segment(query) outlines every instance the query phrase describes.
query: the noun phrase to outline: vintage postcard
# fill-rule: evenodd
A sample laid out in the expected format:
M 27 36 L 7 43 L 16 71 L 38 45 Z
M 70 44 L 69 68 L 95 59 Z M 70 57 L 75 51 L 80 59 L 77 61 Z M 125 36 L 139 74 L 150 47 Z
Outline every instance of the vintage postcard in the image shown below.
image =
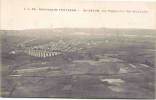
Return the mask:
M 0 68 L 1 73 L 0 80 L 1 78 L 0 96 L 6 98 L 26 98 L 30 97 L 43 98 L 59 98 L 100 99 L 155 99 L 155 71 L 156 59 L 155 61 L 156 53 L 156 2 L 144 2 L 139 1 L 135 2 L 127 1 L 113 1 L 91 0 L 1 0 L 0 7 Z

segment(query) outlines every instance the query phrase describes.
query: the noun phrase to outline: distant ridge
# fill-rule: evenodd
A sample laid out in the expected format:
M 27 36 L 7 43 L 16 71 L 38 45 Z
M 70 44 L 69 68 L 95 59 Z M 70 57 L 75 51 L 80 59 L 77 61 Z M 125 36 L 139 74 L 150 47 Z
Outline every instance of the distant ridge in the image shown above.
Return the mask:
M 86 35 L 84 34 L 91 35 L 103 35 L 107 34 L 111 35 L 120 34 L 129 34 L 146 35 L 151 35 L 155 37 L 156 37 L 156 30 L 152 29 L 124 29 L 126 28 L 122 29 L 106 28 L 55 28 L 51 29 L 34 29 L 18 30 L 0 30 L 1 35 L 2 34 L 12 35 L 16 36 L 14 35 L 23 36 L 37 36 L 37 35 L 44 38 L 45 36 L 49 37 L 50 36 L 59 34 L 62 35 Z
M 32 30 L 30 31 L 35 30 L 92 30 L 95 29 L 93 30 L 97 29 L 95 30 L 99 29 L 102 30 L 100 29 L 105 30 L 151 30 L 156 31 L 156 29 L 148 29 L 134 28 L 107 28 L 103 27 L 99 28 L 70 28 L 66 27 L 64 28 L 36 28 L 28 29 L 14 30 L 9 30 L 1 29 L 0 31 L 23 31 L 27 30 L 25 31 Z

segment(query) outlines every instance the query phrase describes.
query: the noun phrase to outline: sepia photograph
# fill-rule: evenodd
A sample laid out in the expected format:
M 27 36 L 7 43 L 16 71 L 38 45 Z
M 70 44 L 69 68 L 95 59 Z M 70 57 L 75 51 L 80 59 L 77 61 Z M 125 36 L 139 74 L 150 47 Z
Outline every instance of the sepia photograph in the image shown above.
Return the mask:
M 4 98 L 61 98 L 84 99 L 155 99 L 155 68 L 156 62 L 155 58 L 156 54 L 156 2 L 124 2 L 89 0 L 46 0 L 27 0 L 27 2 L 24 0 L 1 0 L 0 25 L 0 77 L 1 81 L 0 96 Z

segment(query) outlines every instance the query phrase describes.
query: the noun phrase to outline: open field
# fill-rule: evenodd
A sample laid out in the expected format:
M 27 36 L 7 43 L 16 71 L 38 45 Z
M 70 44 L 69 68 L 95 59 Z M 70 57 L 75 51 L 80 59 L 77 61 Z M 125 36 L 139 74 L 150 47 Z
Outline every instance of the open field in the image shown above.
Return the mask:
M 51 97 L 82 98 L 146 98 L 150 99 L 155 98 L 155 61 L 156 47 L 155 49 L 156 31 L 154 30 L 141 30 L 133 29 L 129 30 L 123 29 L 66 29 L 54 29 L 50 30 L 22 30 L 21 31 L 9 30 L 8 31 L 2 30 L 0 31 L 1 35 L 1 70 L 2 74 L 1 89 L 1 97 Z

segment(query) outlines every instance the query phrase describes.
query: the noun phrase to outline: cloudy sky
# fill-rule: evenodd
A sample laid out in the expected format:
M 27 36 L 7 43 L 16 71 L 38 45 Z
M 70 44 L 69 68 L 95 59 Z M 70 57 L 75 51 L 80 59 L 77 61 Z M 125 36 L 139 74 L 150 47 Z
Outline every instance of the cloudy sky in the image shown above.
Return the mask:
M 33 29 L 44 28 L 62 28 L 66 27 L 79 28 L 99 28 L 103 27 L 110 28 L 131 28 L 152 29 L 156 29 L 156 3 L 148 2 L 109 2 L 97 0 L 44 0 L 1 0 L 0 23 L 0 29 L 11 30 Z M 75 12 L 65 11 L 57 11 L 47 10 L 50 9 L 76 9 L 76 11 Z M 86 10 L 100 10 L 100 12 L 84 12 L 84 8 Z M 30 9 L 34 8 L 37 10 L 32 10 Z M 39 10 L 39 8 L 42 9 L 46 9 L 43 11 L 44 10 Z M 116 12 L 111 12 L 111 11 L 115 11 Z

